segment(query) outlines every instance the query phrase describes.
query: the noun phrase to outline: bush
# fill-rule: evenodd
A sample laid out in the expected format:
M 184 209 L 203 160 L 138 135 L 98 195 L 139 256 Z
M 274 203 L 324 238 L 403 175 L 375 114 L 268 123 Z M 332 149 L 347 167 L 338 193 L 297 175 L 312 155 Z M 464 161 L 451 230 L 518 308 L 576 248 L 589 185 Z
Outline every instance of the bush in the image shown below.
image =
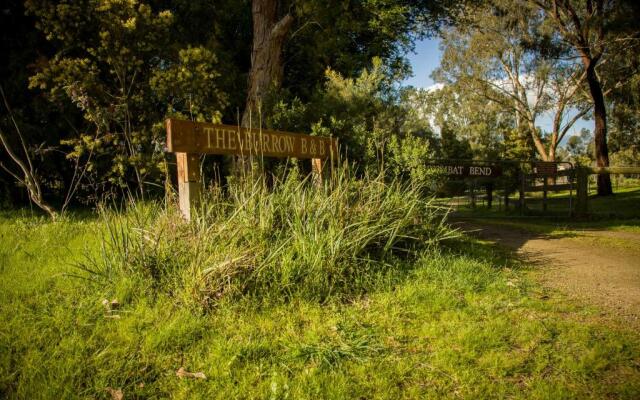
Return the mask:
M 444 223 L 445 213 L 423 197 L 424 189 L 418 185 L 384 181 L 382 175 L 355 180 L 347 169 L 338 170 L 321 188 L 292 172 L 269 189 L 262 180 L 231 183 L 227 191 L 210 190 L 191 224 L 182 222 L 173 204 L 165 208 L 157 204 L 136 205 L 123 215 L 107 210 L 102 211 L 108 231 L 100 256 L 88 259 L 82 266 L 95 281 L 116 283 L 122 277 L 139 282 L 148 290 L 165 292 L 184 302 L 210 306 L 225 298 L 247 296 L 270 301 L 290 300 L 294 295 L 323 302 L 334 296 L 357 295 L 374 287 L 378 283 L 412 264 L 401 260 L 412 260 L 420 254 L 434 248 L 433 244 L 453 235 Z

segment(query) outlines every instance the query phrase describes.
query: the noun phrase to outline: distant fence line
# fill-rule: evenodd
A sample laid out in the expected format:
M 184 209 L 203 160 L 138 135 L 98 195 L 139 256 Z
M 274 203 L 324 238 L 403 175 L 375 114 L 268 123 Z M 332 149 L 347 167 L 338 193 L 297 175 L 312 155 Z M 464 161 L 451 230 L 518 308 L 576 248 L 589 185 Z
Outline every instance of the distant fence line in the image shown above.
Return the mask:
M 589 175 L 612 174 L 640 174 L 640 167 L 635 167 L 631 166 L 627 167 L 587 167 L 581 166 L 576 168 L 577 173 L 576 176 L 577 180 L 576 203 L 576 214 L 587 214 L 589 209 L 588 204 L 588 179 Z

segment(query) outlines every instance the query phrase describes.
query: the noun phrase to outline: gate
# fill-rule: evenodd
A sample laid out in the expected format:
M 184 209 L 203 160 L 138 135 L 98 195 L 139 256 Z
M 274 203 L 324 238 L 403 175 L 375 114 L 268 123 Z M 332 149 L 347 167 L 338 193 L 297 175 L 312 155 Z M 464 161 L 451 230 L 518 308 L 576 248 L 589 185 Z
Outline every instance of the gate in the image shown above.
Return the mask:
M 451 207 L 454 214 L 462 216 L 471 215 L 487 217 L 524 216 L 571 216 L 575 210 L 576 176 L 575 169 L 570 162 L 550 162 L 511 160 L 449 160 L 432 160 L 427 164 L 437 178 L 435 187 L 436 201 L 441 205 Z

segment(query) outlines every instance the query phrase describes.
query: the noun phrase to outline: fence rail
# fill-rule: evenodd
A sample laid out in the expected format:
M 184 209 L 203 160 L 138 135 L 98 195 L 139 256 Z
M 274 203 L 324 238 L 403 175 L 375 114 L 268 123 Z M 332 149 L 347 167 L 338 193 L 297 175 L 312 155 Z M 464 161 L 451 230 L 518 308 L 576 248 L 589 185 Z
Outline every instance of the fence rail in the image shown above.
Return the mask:
M 573 189 L 573 185 L 569 183 L 565 184 L 561 184 L 549 185 L 546 186 L 542 185 L 537 185 L 525 186 L 525 192 L 533 192 L 556 191 L 567 191 Z
M 625 167 L 579 167 L 579 169 L 584 169 L 589 175 L 594 174 L 640 174 L 640 167 L 629 166 Z

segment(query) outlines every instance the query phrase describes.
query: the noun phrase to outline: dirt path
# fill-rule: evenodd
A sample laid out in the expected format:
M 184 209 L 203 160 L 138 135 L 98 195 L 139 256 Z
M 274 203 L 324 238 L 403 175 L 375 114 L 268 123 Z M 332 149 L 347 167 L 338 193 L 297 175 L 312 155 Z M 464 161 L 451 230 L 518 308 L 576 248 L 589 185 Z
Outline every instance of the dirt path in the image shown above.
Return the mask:
M 599 307 L 607 314 L 632 325 L 640 327 L 640 233 L 593 230 L 581 231 L 575 235 L 548 236 L 506 226 L 489 224 L 481 224 L 474 222 L 460 222 L 463 229 L 483 239 L 493 241 L 514 250 L 522 257 L 538 266 L 544 284 Z

